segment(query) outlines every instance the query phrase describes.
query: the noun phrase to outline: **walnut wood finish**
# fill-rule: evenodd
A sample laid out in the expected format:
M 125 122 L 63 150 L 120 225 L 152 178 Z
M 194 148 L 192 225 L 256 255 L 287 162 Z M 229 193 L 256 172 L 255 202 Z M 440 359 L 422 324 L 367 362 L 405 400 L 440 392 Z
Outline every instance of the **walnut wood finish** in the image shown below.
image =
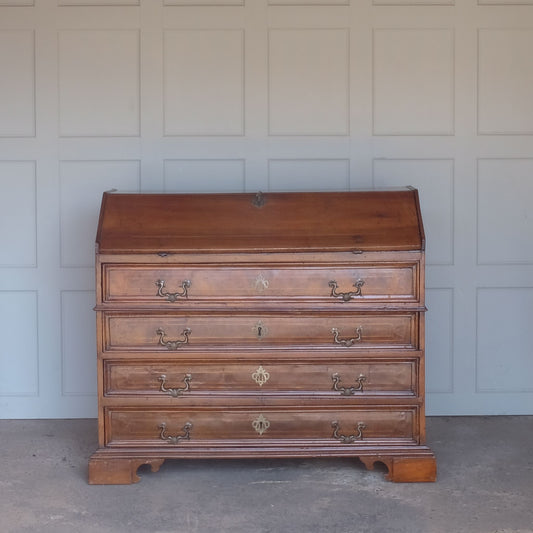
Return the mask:
M 303 359 L 290 361 L 291 352 L 287 351 L 283 361 L 263 359 L 261 363 L 252 363 L 254 354 L 247 354 L 247 361 L 216 360 L 213 356 L 210 362 L 165 360 L 133 362 L 129 359 L 104 360 L 104 390 L 107 397 L 147 397 L 159 402 L 170 395 L 176 398 L 172 404 L 177 407 L 190 404 L 200 397 L 202 402 L 214 392 L 221 395 L 238 397 L 243 394 L 254 396 L 261 394 L 261 399 L 275 395 L 300 395 L 315 396 L 321 394 L 322 400 L 337 402 L 339 396 L 359 395 L 361 400 L 384 395 L 384 401 L 390 401 L 390 396 L 416 396 L 418 363 L 415 357 L 408 359 L 404 355 L 398 360 L 371 358 L 352 361 L 338 361 L 328 353 L 321 354 L 329 361 Z M 175 397 L 164 389 L 176 390 Z M 180 392 L 186 385 L 186 380 L 190 383 L 186 391 Z
M 416 190 L 334 193 L 302 193 L 182 195 L 104 193 L 97 236 L 96 253 L 99 422 L 99 448 L 89 460 L 89 482 L 93 484 L 119 484 L 137 482 L 138 466 L 149 463 L 156 472 L 166 458 L 357 456 L 371 469 L 376 461 L 387 465 L 391 481 L 434 481 L 436 474 L 435 458 L 425 443 L 424 396 L 424 235 Z
M 238 266 L 225 264 L 213 265 L 161 266 L 157 268 L 145 265 L 134 266 L 107 264 L 104 269 L 105 285 L 103 299 L 107 302 L 129 302 L 156 305 L 169 299 L 158 295 L 154 287 L 159 280 L 165 281 L 163 294 L 182 292 L 183 281 L 190 281 L 186 297 L 177 297 L 173 307 L 179 308 L 187 299 L 189 304 L 204 301 L 210 305 L 228 302 L 250 304 L 250 300 L 261 304 L 271 300 L 287 299 L 301 305 L 306 303 L 327 305 L 334 303 L 339 304 L 331 294 L 330 281 L 337 281 L 339 293 L 354 291 L 354 285 L 358 280 L 362 280 L 361 294 L 352 298 L 359 301 L 410 302 L 417 301 L 417 263 L 408 264 L 362 265 L 357 267 L 333 265 L 310 267 L 259 264 Z

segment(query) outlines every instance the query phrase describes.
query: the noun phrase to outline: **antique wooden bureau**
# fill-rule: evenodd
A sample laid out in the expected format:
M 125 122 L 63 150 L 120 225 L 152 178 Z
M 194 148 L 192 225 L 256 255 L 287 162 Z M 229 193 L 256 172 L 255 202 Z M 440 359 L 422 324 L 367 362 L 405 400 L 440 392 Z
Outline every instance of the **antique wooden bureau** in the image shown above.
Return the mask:
M 425 444 L 424 381 L 424 236 L 416 189 L 355 192 L 241 194 L 103 194 L 96 245 L 99 447 L 89 460 L 89 482 L 93 484 L 124 484 L 138 481 L 137 467 L 148 463 L 155 472 L 167 458 L 219 458 L 339 456 L 357 457 L 370 469 L 377 461 L 386 464 L 390 481 L 434 481 L 436 474 L 435 456 Z

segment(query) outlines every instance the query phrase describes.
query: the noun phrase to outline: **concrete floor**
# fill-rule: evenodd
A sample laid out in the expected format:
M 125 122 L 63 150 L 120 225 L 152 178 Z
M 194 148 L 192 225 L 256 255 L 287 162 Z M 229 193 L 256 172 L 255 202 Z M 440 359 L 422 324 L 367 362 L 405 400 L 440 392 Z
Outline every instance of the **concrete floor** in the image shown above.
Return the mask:
M 368 533 L 533 533 L 533 417 L 437 417 L 428 419 L 428 443 L 434 450 L 438 463 L 438 481 L 433 484 L 395 484 L 384 480 L 383 471 L 369 471 L 355 459 L 167 461 L 156 474 L 143 467 L 139 470 L 141 482 L 127 486 L 88 486 L 87 481 L 87 459 L 96 448 L 96 422 L 92 420 L 38 420 L 28 421 L 0 420 L 0 531 L 4 533 L 21 532 L 58 533 L 113 532 L 188 533 L 221 532 L 244 533 Z

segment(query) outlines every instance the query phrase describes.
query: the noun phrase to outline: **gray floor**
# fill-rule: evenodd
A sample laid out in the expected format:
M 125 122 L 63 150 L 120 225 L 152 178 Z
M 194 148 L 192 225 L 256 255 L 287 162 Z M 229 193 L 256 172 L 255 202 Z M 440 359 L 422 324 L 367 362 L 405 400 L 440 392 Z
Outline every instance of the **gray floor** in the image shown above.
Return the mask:
M 211 532 L 254 533 L 300 532 L 387 533 L 533 533 L 533 417 L 440 417 L 428 419 L 428 442 L 436 453 L 438 462 L 438 481 L 433 484 L 395 484 L 384 480 L 383 471 L 367 471 L 361 463 L 350 459 L 167 461 L 157 474 L 140 468 L 141 482 L 127 486 L 89 486 L 86 481 L 88 457 L 96 447 L 96 424 L 94 420 L 50 420 L 28 421 L 0 420 L 0 529 L 1 533 L 22 532 L 162 532 L 195 533 Z

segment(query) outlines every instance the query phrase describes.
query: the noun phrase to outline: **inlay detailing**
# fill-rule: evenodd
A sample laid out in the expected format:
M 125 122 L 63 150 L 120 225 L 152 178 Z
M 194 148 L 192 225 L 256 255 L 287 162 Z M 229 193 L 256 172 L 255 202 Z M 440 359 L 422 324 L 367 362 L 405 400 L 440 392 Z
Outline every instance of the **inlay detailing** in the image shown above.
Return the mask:
M 270 373 L 263 368 L 261 364 L 252 375 L 253 380 L 260 386 L 262 386 L 268 381 L 270 377 Z
M 254 287 L 256 291 L 260 293 L 264 292 L 268 289 L 270 284 L 268 280 L 266 279 L 262 273 L 260 273 L 254 281 Z

